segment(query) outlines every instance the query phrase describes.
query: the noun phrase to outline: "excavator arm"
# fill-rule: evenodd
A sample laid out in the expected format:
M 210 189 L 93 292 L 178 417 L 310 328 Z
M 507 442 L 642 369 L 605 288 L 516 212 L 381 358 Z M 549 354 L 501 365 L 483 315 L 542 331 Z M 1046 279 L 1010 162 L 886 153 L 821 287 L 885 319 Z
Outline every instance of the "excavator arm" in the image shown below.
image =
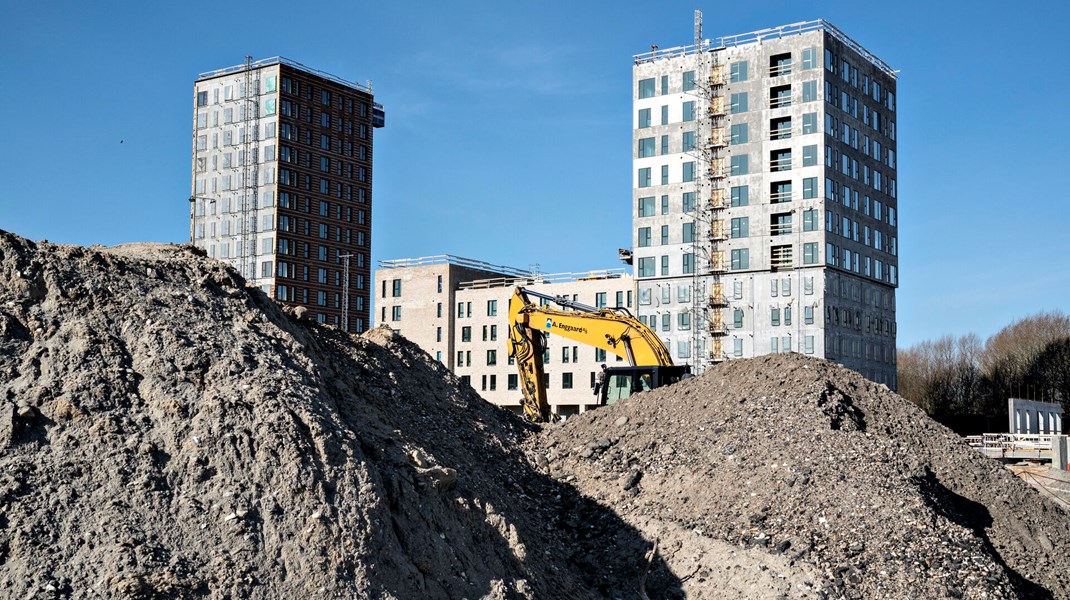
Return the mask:
M 543 368 L 544 334 L 553 334 L 604 350 L 627 360 L 630 366 L 669 366 L 673 364 L 670 355 L 657 334 L 622 308 L 596 308 L 574 302 L 566 298 L 546 295 L 516 287 L 509 306 L 510 330 L 510 356 L 515 359 L 524 396 L 523 407 L 526 417 L 534 421 L 550 421 L 551 412 L 546 393 Z M 531 302 L 529 295 L 549 300 L 568 310 L 552 308 Z

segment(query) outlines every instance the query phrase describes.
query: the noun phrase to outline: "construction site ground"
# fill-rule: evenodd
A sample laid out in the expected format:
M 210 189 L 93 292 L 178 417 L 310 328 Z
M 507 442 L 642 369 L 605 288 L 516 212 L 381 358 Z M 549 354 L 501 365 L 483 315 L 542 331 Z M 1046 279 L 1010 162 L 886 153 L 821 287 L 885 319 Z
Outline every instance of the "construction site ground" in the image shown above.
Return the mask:
M 831 363 L 790 353 L 726 362 L 699 376 L 553 425 L 535 426 L 487 402 L 419 348 L 383 327 L 356 337 L 297 318 L 220 263 L 187 246 L 142 244 L 86 248 L 33 242 L 0 231 L 0 598 L 710 598 L 1070 598 L 1070 513 L 889 390 Z

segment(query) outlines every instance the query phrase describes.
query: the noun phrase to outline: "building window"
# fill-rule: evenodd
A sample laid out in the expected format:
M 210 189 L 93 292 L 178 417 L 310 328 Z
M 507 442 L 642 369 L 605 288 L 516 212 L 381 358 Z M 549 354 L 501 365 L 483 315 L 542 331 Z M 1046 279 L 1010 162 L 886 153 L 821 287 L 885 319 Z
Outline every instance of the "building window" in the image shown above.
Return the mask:
M 655 197 L 645 197 L 643 198 L 639 198 L 638 203 L 638 217 L 644 217 L 655 216 Z
M 684 182 L 689 182 L 694 181 L 695 177 L 695 161 L 690 161 L 685 163 L 681 166 L 683 167 L 682 180 Z
M 741 249 L 735 249 L 731 250 L 731 268 L 734 270 L 741 270 L 749 268 L 749 249 L 745 248 Z
M 487 353 L 487 365 L 490 366 L 496 365 L 497 361 L 496 360 L 496 349 L 490 349 L 486 351 Z
M 401 297 L 401 286 L 402 282 L 401 279 L 394 279 L 392 282 L 392 297 Z
M 818 231 L 818 209 L 809 209 L 803 211 L 803 231 Z
M 738 62 L 734 62 L 730 64 L 730 82 L 735 83 L 746 81 L 748 77 L 747 68 L 747 61 L 740 61 Z
M 812 166 L 816 166 L 818 163 L 818 156 L 817 145 L 809 145 L 803 147 L 803 167 Z
M 640 257 L 638 263 L 638 277 L 651 277 L 655 276 L 655 266 L 654 257 Z
M 804 48 L 802 51 L 802 70 L 809 70 L 817 67 L 817 48 Z
M 693 212 L 695 209 L 695 192 L 684 192 L 682 198 L 682 210 L 685 212 Z
M 735 176 L 747 174 L 749 173 L 749 157 L 745 154 L 740 155 L 734 155 L 730 157 L 730 175 Z
M 730 203 L 732 207 L 747 206 L 749 203 L 749 186 L 743 185 L 745 186 L 735 186 L 730 189 Z
M 682 120 L 686 122 L 689 121 L 693 121 L 695 118 L 695 101 L 688 101 L 683 103 L 683 116 Z
M 638 170 L 638 187 L 642 188 L 651 186 L 651 168 L 647 167 Z
M 738 329 L 743 327 L 744 311 L 740 308 L 735 308 L 733 312 L 733 327 Z
M 748 111 L 748 92 L 732 93 L 730 99 L 730 112 L 734 114 L 746 112 Z
M 573 373 L 562 373 L 562 389 L 573 389 Z
M 812 243 L 805 243 L 803 246 L 803 264 L 818 264 L 818 243 L 814 242 Z
M 206 106 L 208 103 L 208 94 L 206 90 L 197 92 L 196 102 L 198 107 L 202 106 Z
M 690 243 L 694 242 L 694 236 L 695 226 L 694 222 L 683 223 L 682 238 L 682 243 Z
M 637 247 L 647 247 L 651 245 L 651 227 L 643 227 L 638 229 L 637 238 Z
M 678 317 L 677 330 L 690 330 L 691 316 L 690 312 L 683 312 L 678 313 Z
M 730 143 L 734 145 L 746 143 L 748 142 L 748 123 L 743 123 L 741 124 L 736 124 L 731 126 L 731 134 Z
M 682 152 L 688 152 L 693 151 L 696 147 L 696 131 L 684 131 L 682 138 Z M 650 141 L 654 141 L 652 137 Z
M 690 274 L 694 273 L 694 254 L 690 253 L 685 253 L 682 258 L 683 258 L 682 262 L 683 274 Z
M 497 300 L 487 300 L 487 316 L 497 316 Z
M 639 140 L 638 149 L 638 158 L 652 157 L 655 156 L 655 140 L 654 136 L 649 138 L 643 138 Z
M 652 78 L 640 80 L 638 83 L 638 96 L 640 99 L 654 97 L 655 95 L 655 79 Z
M 818 197 L 818 178 L 814 177 L 803 179 L 803 199 L 812 199 Z
M 695 81 L 695 71 L 688 71 L 683 73 L 683 91 L 686 92 L 694 90 L 696 86 Z
M 669 184 L 669 165 L 661 165 L 661 185 L 665 185 Z
M 749 233 L 749 217 L 731 218 L 731 238 L 741 238 L 748 237 Z
M 461 342 L 471 342 L 471 330 L 472 330 L 471 326 L 463 326 L 461 330 Z
M 651 110 L 648 108 L 638 110 L 638 128 L 646 128 L 651 126 Z

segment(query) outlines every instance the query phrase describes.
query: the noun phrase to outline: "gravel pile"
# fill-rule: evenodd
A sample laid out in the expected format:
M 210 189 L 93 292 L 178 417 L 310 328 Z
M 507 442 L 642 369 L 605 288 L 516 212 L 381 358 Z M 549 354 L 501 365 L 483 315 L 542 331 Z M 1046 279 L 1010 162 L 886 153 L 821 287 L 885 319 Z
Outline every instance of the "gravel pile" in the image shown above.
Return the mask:
M 1070 598 L 1060 579 L 1069 571 L 1070 525 L 1066 514 L 888 390 L 823 361 L 785 355 L 727 363 L 697 378 L 541 429 L 489 404 L 414 345 L 382 328 L 354 338 L 285 312 L 228 268 L 188 246 L 137 245 L 84 248 L 33 243 L 0 230 L 0 598 L 622 598 Z
M 90 248 L 37 244 L 0 231 L 0 598 L 574 598 L 637 597 L 648 541 L 609 510 L 537 471 L 520 448 L 535 428 L 489 404 L 414 345 L 378 329 L 358 339 L 293 318 L 227 268 L 186 246 L 138 245 Z M 611 531 L 615 546 L 590 549 L 582 563 L 569 560 L 585 540 L 551 525 L 565 512 Z
M 529 450 L 544 459 L 552 475 L 607 505 L 653 540 L 660 537 L 659 552 L 690 598 L 749 597 L 723 591 L 724 579 L 734 573 L 713 555 L 696 557 L 696 548 L 713 541 L 747 552 L 784 559 L 762 570 L 773 597 L 896 598 L 1070 598 L 1065 578 L 1070 568 L 1070 516 L 1032 490 L 997 462 L 983 458 L 953 433 L 886 388 L 838 366 L 799 355 L 783 354 L 725 363 L 700 376 L 567 421 L 530 442 Z

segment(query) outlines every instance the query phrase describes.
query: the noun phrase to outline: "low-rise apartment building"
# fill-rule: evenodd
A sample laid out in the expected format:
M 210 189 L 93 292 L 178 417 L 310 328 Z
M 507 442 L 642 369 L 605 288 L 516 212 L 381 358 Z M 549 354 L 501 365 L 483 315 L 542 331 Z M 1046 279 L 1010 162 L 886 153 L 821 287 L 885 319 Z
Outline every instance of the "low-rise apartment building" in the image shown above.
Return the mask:
M 438 256 L 381 261 L 375 275 L 379 324 L 385 323 L 418 345 L 473 387 L 484 399 L 520 413 L 522 395 L 517 368 L 509 355 L 508 305 L 516 287 L 521 287 L 545 294 L 559 296 L 595 307 L 619 306 L 633 311 L 634 281 L 622 268 L 581 273 L 544 274 L 447 255 Z M 554 413 L 565 416 L 582 412 L 597 405 L 593 385 L 601 364 L 622 365 L 624 361 L 604 351 L 551 335 L 544 356 L 548 398 Z

